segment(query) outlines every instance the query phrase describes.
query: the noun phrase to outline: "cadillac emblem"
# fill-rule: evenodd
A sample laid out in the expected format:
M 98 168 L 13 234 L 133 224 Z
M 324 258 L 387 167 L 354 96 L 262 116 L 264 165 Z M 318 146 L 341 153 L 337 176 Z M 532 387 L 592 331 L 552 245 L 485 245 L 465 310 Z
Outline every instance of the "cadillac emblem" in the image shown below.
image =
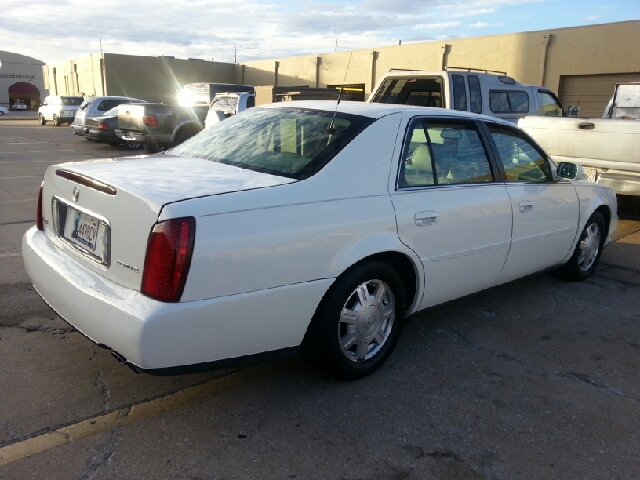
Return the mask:
M 72 194 L 72 198 L 74 202 L 77 202 L 79 197 L 79 188 L 77 187 L 75 187 Z

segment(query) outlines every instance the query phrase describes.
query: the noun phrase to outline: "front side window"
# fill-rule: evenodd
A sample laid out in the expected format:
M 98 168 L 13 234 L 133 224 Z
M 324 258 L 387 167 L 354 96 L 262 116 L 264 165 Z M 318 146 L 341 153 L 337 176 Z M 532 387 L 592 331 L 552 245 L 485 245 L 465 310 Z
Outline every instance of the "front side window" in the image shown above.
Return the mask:
M 410 125 L 399 174 L 398 187 L 404 188 L 451 184 L 486 183 L 494 180 L 487 155 L 478 133 L 473 124 L 450 122 L 426 119 L 416 119 Z
M 490 125 L 489 130 L 493 140 L 497 148 L 500 159 L 504 168 L 508 182 L 546 182 L 552 180 L 552 174 L 548 161 L 537 148 L 517 132 L 501 127 Z
M 529 96 L 527 92 L 523 91 L 499 91 L 491 90 L 489 96 L 490 110 L 494 113 L 529 113 Z
M 376 119 L 357 115 L 338 113 L 334 116 L 334 112 L 297 108 L 252 108 L 240 114 L 232 116 L 223 122 L 218 123 L 183 143 L 167 151 L 169 155 L 191 156 L 255 171 L 302 180 L 315 174 L 343 149 L 351 141 Z
M 563 112 L 560 103 L 556 97 L 549 92 L 539 90 L 537 94 L 539 102 L 541 106 L 541 114 L 545 116 L 562 116 Z

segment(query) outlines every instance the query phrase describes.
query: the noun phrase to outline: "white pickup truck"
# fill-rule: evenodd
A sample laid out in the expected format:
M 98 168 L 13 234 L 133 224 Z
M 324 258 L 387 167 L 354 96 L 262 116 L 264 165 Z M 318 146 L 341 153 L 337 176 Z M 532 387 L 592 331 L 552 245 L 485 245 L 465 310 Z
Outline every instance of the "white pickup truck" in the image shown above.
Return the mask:
M 391 70 L 383 75 L 368 99 L 367 103 L 379 103 L 402 104 L 430 107 L 437 107 L 483 114 L 514 122 L 527 115 L 562 116 L 563 112 L 561 104 L 554 93 L 547 88 L 538 86 L 521 84 L 504 72 L 493 72 L 475 69 L 460 69 L 449 66 L 449 70 L 435 71 Z
M 215 94 L 210 104 L 209 110 L 206 116 L 204 124 L 206 129 L 230 116 L 255 106 L 255 99 L 256 95 L 254 91 L 249 92 L 227 92 Z
M 582 165 L 586 179 L 608 186 L 619 194 L 640 196 L 640 83 L 618 84 L 602 118 L 559 118 L 527 116 L 519 120 L 518 125 L 537 141 L 556 162 L 572 162 Z M 577 114 L 577 107 L 569 107 L 568 112 Z

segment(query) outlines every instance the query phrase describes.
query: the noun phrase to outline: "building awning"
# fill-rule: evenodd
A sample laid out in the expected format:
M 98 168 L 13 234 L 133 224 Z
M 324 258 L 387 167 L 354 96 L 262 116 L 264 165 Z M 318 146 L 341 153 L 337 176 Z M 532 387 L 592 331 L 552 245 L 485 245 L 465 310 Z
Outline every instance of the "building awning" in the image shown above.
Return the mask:
M 39 91 L 38 88 L 31 84 L 26 82 L 18 82 L 10 86 L 8 90 L 9 94 L 34 94 L 39 95 Z

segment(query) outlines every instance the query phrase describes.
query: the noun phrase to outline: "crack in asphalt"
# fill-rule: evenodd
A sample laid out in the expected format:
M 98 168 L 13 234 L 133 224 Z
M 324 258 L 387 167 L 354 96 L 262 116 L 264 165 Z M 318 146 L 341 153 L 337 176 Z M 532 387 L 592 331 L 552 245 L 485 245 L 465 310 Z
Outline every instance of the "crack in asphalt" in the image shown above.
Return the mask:
M 87 480 L 104 465 L 106 464 L 111 457 L 115 454 L 114 445 L 116 438 L 120 434 L 122 427 L 120 424 L 118 427 L 110 431 L 109 440 L 103 444 L 99 445 L 91 451 L 92 455 L 85 460 L 85 467 L 79 478 L 81 480 Z
M 74 327 L 61 328 L 59 327 L 47 327 L 43 325 L 35 326 L 25 325 L 27 326 L 21 324 L 17 325 L 12 325 L 0 323 L 0 328 L 7 328 L 21 330 L 27 333 L 39 332 L 43 333 L 47 333 L 53 335 L 63 335 L 77 331 Z
M 597 381 L 585 374 L 574 372 L 566 372 L 550 371 L 541 366 L 528 363 L 519 358 L 478 345 L 474 343 L 455 329 L 440 329 L 443 333 L 448 333 L 458 339 L 463 344 L 475 350 L 490 354 L 498 359 L 504 359 L 515 362 L 530 369 L 537 370 L 547 375 L 565 379 L 578 380 L 602 392 L 608 393 L 631 401 L 640 405 L 640 399 L 627 395 L 620 391 L 602 382 Z

